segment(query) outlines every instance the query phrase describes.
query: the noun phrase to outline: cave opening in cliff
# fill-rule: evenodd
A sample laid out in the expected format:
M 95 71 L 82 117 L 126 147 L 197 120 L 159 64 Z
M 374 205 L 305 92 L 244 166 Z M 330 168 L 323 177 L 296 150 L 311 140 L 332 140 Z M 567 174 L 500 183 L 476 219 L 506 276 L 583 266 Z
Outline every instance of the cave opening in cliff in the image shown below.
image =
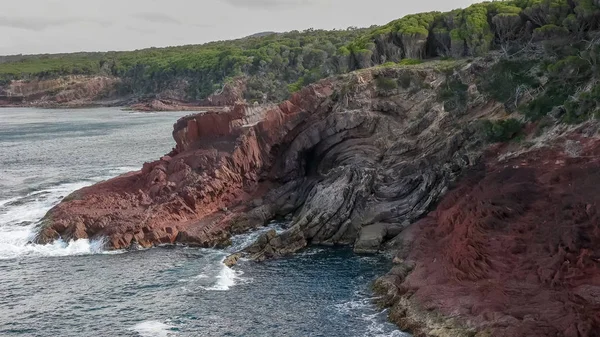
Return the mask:
M 301 169 L 306 177 L 313 177 L 318 175 L 318 157 L 317 152 L 315 147 L 307 150 L 301 153 Z

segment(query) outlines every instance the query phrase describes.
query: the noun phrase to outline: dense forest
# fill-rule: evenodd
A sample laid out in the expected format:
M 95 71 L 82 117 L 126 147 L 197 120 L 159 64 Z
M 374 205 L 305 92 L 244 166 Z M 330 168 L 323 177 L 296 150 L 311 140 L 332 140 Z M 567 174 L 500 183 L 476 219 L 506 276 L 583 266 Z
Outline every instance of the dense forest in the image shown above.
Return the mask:
M 84 53 L 53 55 L 41 55 L 5 57 L 4 63 L 0 63 L 0 82 L 15 79 L 46 78 L 67 75 L 90 75 L 97 74 L 117 76 L 125 80 L 120 90 L 124 93 L 131 93 L 139 95 L 149 95 L 173 88 L 179 88 L 184 81 L 188 100 L 205 98 L 219 88 L 228 80 L 241 75 L 247 75 L 248 98 L 255 100 L 280 100 L 304 85 L 333 74 L 347 71 L 347 66 L 339 65 L 337 56 L 338 50 L 365 33 L 367 29 L 348 28 L 350 29 L 328 31 L 311 29 L 301 32 L 296 31 L 280 34 L 262 34 L 238 40 L 213 42 L 202 45 L 193 45 L 164 48 L 153 48 L 128 52 Z
M 86 53 L 0 57 L 0 84 L 16 79 L 48 78 L 65 75 L 80 74 L 89 75 L 100 74 L 120 77 L 123 81 L 120 90 L 122 94 L 151 95 L 170 89 L 184 87 L 187 99 L 196 100 L 205 98 L 233 77 L 244 76 L 247 80 L 247 99 L 276 101 L 285 98 L 305 85 L 328 76 L 382 64 L 409 63 L 419 59 L 476 57 L 488 55 L 491 50 L 503 59 L 482 85 L 497 87 L 496 98 L 509 104 L 518 100 L 513 88 L 521 88 L 521 93 L 531 90 L 543 90 L 548 93 L 528 104 L 526 113 L 533 117 L 546 114 L 552 107 L 563 104 L 569 108 L 569 98 L 576 94 L 593 106 L 600 89 L 595 87 L 580 93 L 573 92 L 597 73 L 596 65 L 600 49 L 596 40 L 596 32 L 600 23 L 600 0 L 513 0 L 481 3 L 444 13 L 434 12 L 409 15 L 384 25 L 363 29 L 352 28 L 332 31 L 314 30 L 255 36 L 237 40 L 168 48 L 153 48 L 128 52 Z

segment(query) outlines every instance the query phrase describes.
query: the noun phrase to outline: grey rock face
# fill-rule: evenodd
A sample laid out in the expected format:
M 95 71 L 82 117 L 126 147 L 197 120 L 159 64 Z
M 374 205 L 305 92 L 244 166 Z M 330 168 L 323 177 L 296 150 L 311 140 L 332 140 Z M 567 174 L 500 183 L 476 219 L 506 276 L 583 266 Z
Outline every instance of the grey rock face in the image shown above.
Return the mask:
M 294 214 L 290 229 L 280 235 L 272 234 L 263 238 L 245 251 L 257 260 L 289 254 L 311 244 L 334 245 L 356 243 L 356 252 L 369 253 L 378 251 L 383 242 L 401 233 L 404 228 L 427 213 L 438 199 L 446 192 L 450 183 L 476 161 L 481 152 L 482 144 L 470 122 L 482 103 L 481 97 L 471 97 L 467 112 L 459 115 L 447 112 L 437 98 L 437 88 L 445 81 L 445 75 L 435 70 L 397 69 L 380 69 L 354 74 L 328 98 L 324 99 L 304 121 L 290 129 L 284 143 L 280 145 L 268 178 L 282 182 L 282 187 L 270 193 L 260 208 L 269 216 Z M 383 95 L 377 87 L 377 79 L 381 77 L 397 81 L 410 77 L 409 85 L 387 90 Z
M 379 224 L 370 225 L 365 227 L 361 230 L 358 238 L 354 246 L 354 252 L 358 254 L 373 254 L 378 252 L 387 234 L 387 228 L 386 224 L 378 223 Z
M 473 164 L 480 153 L 481 143 L 467 121 L 472 118 L 468 111 L 475 111 L 477 106 L 472 102 L 467 113 L 460 116 L 444 111 L 443 104 L 437 100 L 437 87 L 444 82 L 444 75 L 438 72 L 401 69 L 382 69 L 353 75 L 339 91 L 347 91 L 343 97 L 325 99 L 306 120 L 289 131 L 286 141 L 281 146 L 269 176 L 284 183 L 282 187 L 270 193 L 260 210 L 268 209 L 265 216 L 294 214 L 290 229 L 279 235 L 271 233 L 246 250 L 255 261 L 290 254 L 310 244 L 332 245 L 343 244 L 355 244 L 355 251 L 361 253 L 373 253 L 378 251 L 383 243 L 397 235 L 412 222 L 424 215 L 448 188 L 449 184 L 467 167 Z M 410 77 L 409 86 L 388 90 L 382 95 L 376 84 L 379 77 L 395 80 Z

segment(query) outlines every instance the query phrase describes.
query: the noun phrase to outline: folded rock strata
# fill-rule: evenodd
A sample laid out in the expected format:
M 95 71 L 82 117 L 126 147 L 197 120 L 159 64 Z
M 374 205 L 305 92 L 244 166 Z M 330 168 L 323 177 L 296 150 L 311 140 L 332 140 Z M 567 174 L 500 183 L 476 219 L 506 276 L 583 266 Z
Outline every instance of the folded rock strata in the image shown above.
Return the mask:
M 42 221 L 37 242 L 44 243 L 59 239 L 108 238 L 110 248 L 146 247 L 175 242 L 204 246 L 227 245 L 232 234 L 264 225 L 274 219 L 289 219 L 289 227 L 284 233 L 268 232 L 247 249 L 225 260 L 231 266 L 244 254 L 257 261 L 293 253 L 311 244 L 353 244 L 357 253 L 370 253 L 385 250 L 395 251 L 395 267 L 374 285 L 383 296 L 381 304 L 392 307 L 390 316 L 400 327 L 411 330 L 417 336 L 541 336 L 596 337 L 600 329 L 600 232 L 597 215 L 600 147 L 599 133 L 579 130 L 549 141 L 547 145 L 513 155 L 500 148 L 485 149 L 475 121 L 503 113 L 503 107 L 479 94 L 475 85 L 469 87 L 464 109 L 446 111 L 438 95 L 448 75 L 431 67 L 369 69 L 311 84 L 280 105 L 251 107 L 239 103 L 232 108 L 186 116 L 175 124 L 173 135 L 177 145 L 172 152 L 155 162 L 145 164 L 141 170 L 75 192 L 50 211 Z M 475 83 L 473 74 L 481 69 L 467 65 L 455 73 L 465 83 Z
M 134 243 L 146 247 L 158 244 L 176 242 L 209 246 L 226 243 L 232 233 L 261 225 L 277 217 L 294 216 L 290 229 L 272 240 L 267 240 L 264 247 L 254 246 L 250 249 L 257 260 L 293 252 L 310 244 L 353 244 L 364 226 L 376 224 L 397 228 L 422 216 L 447 189 L 449 184 L 479 156 L 481 145 L 468 121 L 483 108 L 492 111 L 500 105 L 473 103 L 468 113 L 460 114 L 447 112 L 437 98 L 437 88 L 444 83 L 446 74 L 432 69 L 382 69 L 363 71 L 326 80 L 307 87 L 279 106 L 248 106 L 240 104 L 227 111 L 201 113 L 183 118 L 176 123 L 173 134 L 177 144 L 172 152 L 156 162 L 144 164 L 143 169 L 75 192 L 50 211 L 43 221 L 37 242 L 48 242 L 58 238 L 71 239 L 108 237 L 111 248 L 126 248 Z M 380 88 L 381 77 L 404 84 L 393 88 Z M 468 66 L 461 76 L 471 76 Z
M 411 330 L 418 336 L 500 336 L 523 337 L 548 336 L 591 337 L 600 335 L 600 220 L 599 215 L 600 195 L 596 187 L 600 184 L 600 136 L 585 137 L 579 129 L 545 147 L 529 151 L 515 157 L 499 161 L 496 153 L 489 153 L 483 166 L 468 173 L 430 215 L 418 222 L 390 244 L 398 250 L 395 260 L 397 267 L 377 282 L 377 288 L 385 297 L 386 304 L 393 306 L 391 317 L 400 327 Z M 577 144 L 576 155 L 571 149 Z

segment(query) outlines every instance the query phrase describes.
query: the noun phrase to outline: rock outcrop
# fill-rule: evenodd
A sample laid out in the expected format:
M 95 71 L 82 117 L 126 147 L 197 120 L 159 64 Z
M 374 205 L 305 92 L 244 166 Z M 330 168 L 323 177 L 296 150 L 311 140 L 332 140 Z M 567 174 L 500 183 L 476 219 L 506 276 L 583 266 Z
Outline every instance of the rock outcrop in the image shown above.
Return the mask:
M 71 108 L 84 106 L 101 105 L 101 101 L 105 99 L 108 100 L 115 96 L 116 85 L 121 82 L 118 78 L 103 76 L 92 76 L 74 75 L 51 79 L 39 79 L 28 81 L 23 80 L 13 81 L 1 90 L 4 98 L 0 104 L 5 105 L 35 106 L 46 107 L 60 107 Z M 107 101 L 104 105 L 110 105 L 111 102 Z
M 358 237 L 354 245 L 354 252 L 358 254 L 374 254 L 380 252 L 383 248 L 383 243 L 397 237 L 409 224 L 408 220 L 403 224 L 394 224 L 378 223 L 366 226 L 361 229 Z
M 146 247 L 158 244 L 179 242 L 204 246 L 227 244 L 231 233 L 264 223 L 244 220 L 259 212 L 251 212 L 243 202 L 262 197 L 270 186 L 271 181 L 259 185 L 260 175 L 273 157 L 272 148 L 285 135 L 284 131 L 300 122 L 310 104 L 325 98 L 331 94 L 331 83 L 324 82 L 305 91 L 306 97 L 311 97 L 315 101 L 297 99 L 277 106 L 255 108 L 239 105 L 227 111 L 202 113 L 183 118 L 175 126 L 174 135 L 177 145 L 173 151 L 156 162 L 145 164 L 141 171 L 131 173 L 75 192 L 50 211 L 43 220 L 37 242 L 45 243 L 61 237 L 69 239 L 108 237 L 110 248 L 126 248 L 134 244 Z
M 383 295 L 380 304 L 391 307 L 390 318 L 417 336 L 560 336 L 595 337 L 600 329 L 600 230 L 598 224 L 600 141 L 595 124 L 550 135 L 546 143 L 539 143 L 530 148 L 517 144 L 489 147 L 482 141 L 477 119 L 502 115 L 505 107 L 479 94 L 473 78 L 482 65 L 464 63 L 452 74 L 429 66 L 369 69 L 311 84 L 280 105 L 250 107 L 241 102 L 230 108 L 182 117 L 174 126 L 175 147 L 171 153 L 135 172 L 77 191 L 53 208 L 42 221 L 37 242 L 44 243 L 60 238 L 71 239 L 107 237 L 111 248 L 148 247 L 166 242 L 205 246 L 227 245 L 232 234 L 264 225 L 274 219 L 289 219 L 286 232 L 268 231 L 252 245 L 224 261 L 230 267 L 244 256 L 257 261 L 291 254 L 311 244 L 353 245 L 357 253 L 393 252 L 394 269 L 377 281 L 374 288 Z M 445 104 L 439 94 L 450 76 L 471 84 L 460 96 L 460 104 Z
M 195 103 L 191 103 L 183 101 L 170 100 L 162 99 L 154 99 L 150 100 L 132 104 L 126 109 L 129 110 L 141 112 L 153 112 L 176 111 L 213 111 L 213 112 L 229 110 L 229 107 L 224 106 L 220 108 L 214 107 L 208 107 Z
M 387 228 L 400 228 L 404 223 L 413 221 L 425 214 L 463 169 L 474 163 L 482 148 L 469 122 L 469 113 L 461 115 L 447 112 L 437 98 L 437 88 L 444 83 L 446 75 L 433 69 L 385 68 L 373 69 L 322 81 L 306 88 L 278 106 L 249 107 L 240 103 L 228 111 L 202 113 L 183 118 L 175 124 L 174 137 L 177 144 L 172 153 L 153 163 L 146 164 L 142 170 L 76 192 L 48 213 L 37 241 L 47 242 L 60 237 L 73 239 L 107 236 L 112 248 L 125 248 L 134 243 L 144 246 L 178 242 L 202 245 L 225 244 L 232 232 L 262 225 L 274 218 L 294 215 L 291 227 L 287 232 L 264 241 L 264 247 L 253 246 L 249 249 L 257 260 L 293 252 L 310 244 L 353 244 L 364 226 L 380 223 Z M 403 83 L 395 88 L 381 87 L 380 78 Z M 249 201 L 261 198 L 262 202 L 257 208 Z M 473 113 L 480 107 L 479 103 L 471 106 Z M 469 76 L 470 70 L 466 66 L 463 76 Z M 412 78 L 408 83 L 399 79 Z
M 413 225 L 409 240 L 399 239 L 391 245 L 399 249 L 395 259 L 397 267 L 377 282 L 377 287 L 392 307 L 391 318 L 401 327 L 415 332 L 417 336 L 548 336 L 591 337 L 600 334 L 600 238 L 599 213 L 600 197 L 596 187 L 600 182 L 600 139 L 595 125 L 591 133 L 587 127 L 569 133 L 548 145 L 500 160 L 497 152 L 490 150 L 482 167 L 472 170 L 429 216 Z
M 289 253 L 310 244 L 334 245 L 339 244 L 354 244 L 365 226 L 377 224 L 386 228 L 400 228 L 424 215 L 447 190 L 450 183 L 466 168 L 476 162 L 482 147 L 475 129 L 470 123 L 484 105 L 474 99 L 464 114 L 452 113 L 444 110 L 436 95 L 437 88 L 446 78 L 437 72 L 399 69 L 380 69 L 357 73 L 350 85 L 355 91 L 350 94 L 339 93 L 338 100 L 327 113 L 311 116 L 289 136 L 271 171 L 271 176 L 295 193 L 288 203 L 288 207 L 295 210 L 291 228 L 273 240 L 263 240 L 246 250 L 255 259 L 260 260 Z M 390 89 L 380 87 L 381 79 L 399 79 L 407 75 L 413 80 L 407 86 Z M 498 108 L 494 104 L 485 107 L 489 113 Z M 363 252 L 374 252 L 379 247 L 372 247 Z M 365 242 L 359 238 L 358 252 Z M 468 67 L 463 74 L 468 76 Z
M 203 105 L 212 106 L 231 106 L 245 102 L 244 95 L 247 89 L 246 82 L 246 78 L 235 78 L 229 82 L 224 84 L 223 88 L 217 91 L 205 99 L 202 103 Z

